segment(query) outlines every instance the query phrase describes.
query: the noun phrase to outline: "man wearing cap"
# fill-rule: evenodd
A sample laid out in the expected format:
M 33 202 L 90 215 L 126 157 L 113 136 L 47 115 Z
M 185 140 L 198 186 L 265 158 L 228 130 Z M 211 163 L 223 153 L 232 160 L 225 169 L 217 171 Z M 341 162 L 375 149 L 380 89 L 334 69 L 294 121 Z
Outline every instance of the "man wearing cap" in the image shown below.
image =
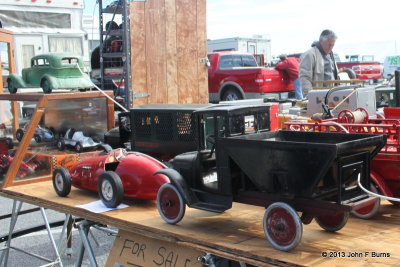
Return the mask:
M 285 56 L 287 55 L 280 55 L 279 57 L 281 61 L 281 62 L 277 63 L 275 68 L 277 69 L 286 71 L 289 77 L 289 79 L 293 81 L 296 98 L 297 99 L 303 99 L 303 98 L 299 77 L 299 62 L 298 58 L 290 57 Z

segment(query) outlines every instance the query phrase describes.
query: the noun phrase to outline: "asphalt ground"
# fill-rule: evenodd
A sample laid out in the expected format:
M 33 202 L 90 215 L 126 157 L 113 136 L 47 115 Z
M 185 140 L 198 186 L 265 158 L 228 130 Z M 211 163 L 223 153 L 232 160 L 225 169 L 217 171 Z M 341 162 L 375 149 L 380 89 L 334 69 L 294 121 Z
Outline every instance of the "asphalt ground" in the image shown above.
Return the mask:
M 40 230 L 11 239 L 11 246 L 53 260 L 57 258 L 51 243 L 47 230 Z M 107 232 L 91 227 L 89 237 L 89 241 L 93 250 L 98 266 L 104 266 L 107 260 L 108 255 L 112 247 L 115 237 Z M 64 233 L 59 250 L 63 267 L 75 266 L 78 261 L 79 251 L 81 240 L 78 229 L 74 227 L 72 233 L 72 244 L 71 248 L 67 248 L 66 234 Z M 61 266 L 58 264 L 53 264 L 37 258 L 15 249 L 10 249 L 7 264 L 3 261 L 0 266 L 33 266 Z M 35 211 L 23 215 L 19 215 L 15 227 L 14 233 L 24 229 L 32 228 L 40 225 L 44 225 L 44 220 L 41 211 Z M 13 200 L 8 198 L 0 197 L 0 217 L 4 217 L 12 212 Z M 66 215 L 52 210 L 45 209 L 46 216 L 49 223 L 65 221 Z M 11 218 L 4 218 L 0 220 L 0 237 L 8 236 Z M 51 229 L 56 245 L 60 244 L 60 237 L 62 230 L 62 225 Z M 91 266 L 89 259 L 85 251 L 81 266 Z M 23 202 L 21 211 L 36 208 L 38 207 Z M 0 246 L 2 249 L 6 247 L 6 241 L 1 241 Z M 110 230 L 117 231 L 114 227 Z

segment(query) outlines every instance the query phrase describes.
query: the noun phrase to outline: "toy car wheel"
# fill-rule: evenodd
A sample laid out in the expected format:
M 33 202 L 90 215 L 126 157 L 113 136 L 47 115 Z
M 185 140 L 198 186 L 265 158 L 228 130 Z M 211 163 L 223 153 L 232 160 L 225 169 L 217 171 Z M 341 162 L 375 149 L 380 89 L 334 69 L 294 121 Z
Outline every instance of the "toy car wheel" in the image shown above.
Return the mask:
M 53 134 L 54 137 L 56 135 L 56 131 L 54 127 L 49 127 L 49 131 Z
M 160 188 L 157 194 L 157 208 L 160 215 L 167 223 L 171 224 L 175 224 L 179 222 L 183 217 L 185 213 L 185 209 L 186 207 L 183 199 L 181 195 L 175 186 L 169 183 L 164 183 Z
M 59 167 L 54 170 L 52 178 L 53 184 L 53 186 L 56 192 L 59 196 L 64 197 L 68 195 L 70 193 L 71 189 L 71 177 L 69 172 L 66 168 L 62 167 Z
M 121 179 L 115 172 L 109 171 L 100 175 L 99 179 L 98 188 L 98 192 L 99 196 L 104 204 L 109 208 L 115 208 L 122 202 L 123 196 L 123 185 Z
M 10 94 L 14 94 L 16 93 L 18 88 L 16 87 L 15 82 L 11 79 L 7 79 L 8 89 L 10 93 Z
M 359 218 L 366 219 L 372 218 L 374 216 L 379 212 L 380 206 L 380 198 L 377 197 L 369 201 L 372 202 L 368 205 L 364 207 L 350 211 L 355 216 Z M 371 192 L 378 193 L 378 190 L 375 185 L 371 183 L 370 190 Z
M 63 140 L 58 140 L 57 142 L 57 146 L 58 150 L 63 151 L 65 148 L 65 144 Z
M 223 95 L 222 100 L 225 101 L 233 101 L 242 99 L 241 95 L 239 93 L 236 89 L 228 89 Z
M 43 79 L 41 83 L 41 85 L 42 89 L 45 94 L 49 94 L 53 91 L 52 90 L 50 83 L 47 79 Z
M 34 134 L 34 137 L 33 135 L 35 141 L 37 142 L 35 143 L 41 143 L 42 140 L 41 139 L 40 135 L 36 134 Z
M 75 148 L 76 152 L 81 153 L 83 151 L 83 147 L 81 143 L 79 142 L 77 142 L 75 146 Z
M 349 217 L 349 212 L 339 212 L 338 214 L 331 216 L 332 215 L 317 216 L 315 219 L 319 226 L 327 231 L 331 232 L 335 232 L 343 228 L 345 224 L 346 224 Z
M 10 138 L 6 138 L 7 145 L 8 149 L 13 149 L 14 145 L 13 140 Z
M 303 229 L 301 220 L 296 211 L 289 205 L 285 203 L 281 202 L 277 202 L 268 206 L 264 215 L 263 222 L 263 226 L 265 235 L 269 242 L 277 249 L 283 251 L 288 251 L 295 248 L 299 243 L 302 237 Z
M 16 138 L 20 143 L 23 137 L 24 133 L 24 131 L 22 129 L 18 129 L 16 132 Z

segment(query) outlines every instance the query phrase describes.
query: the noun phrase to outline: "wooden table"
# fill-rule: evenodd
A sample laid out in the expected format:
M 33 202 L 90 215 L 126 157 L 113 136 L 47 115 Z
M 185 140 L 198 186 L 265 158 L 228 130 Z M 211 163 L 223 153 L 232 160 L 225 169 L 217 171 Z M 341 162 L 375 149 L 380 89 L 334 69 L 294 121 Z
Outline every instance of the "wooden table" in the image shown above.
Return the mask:
M 351 216 L 345 227 L 337 233 L 330 233 L 323 230 L 314 222 L 308 225 L 304 225 L 302 241 L 297 248 L 290 252 L 278 251 L 271 246 L 266 239 L 263 232 L 262 221 L 265 209 L 260 207 L 234 203 L 233 208 L 221 214 L 192 209 L 188 208 L 182 221 L 176 225 L 170 225 L 164 222 L 158 214 L 155 201 L 126 201 L 131 206 L 124 209 L 111 211 L 99 214 L 93 213 L 75 206 L 98 200 L 97 195 L 80 189 L 73 188 L 70 195 L 66 198 L 57 197 L 50 180 L 31 184 L 21 185 L 5 188 L 0 194 L 6 197 L 77 216 L 96 222 L 113 226 L 126 231 L 210 253 L 217 256 L 248 263 L 258 266 L 268 266 L 272 265 L 289 266 L 398 266 L 400 262 L 400 210 L 387 202 L 383 203 L 380 214 L 376 218 L 369 220 L 362 220 Z M 326 252 L 327 257 L 321 256 Z

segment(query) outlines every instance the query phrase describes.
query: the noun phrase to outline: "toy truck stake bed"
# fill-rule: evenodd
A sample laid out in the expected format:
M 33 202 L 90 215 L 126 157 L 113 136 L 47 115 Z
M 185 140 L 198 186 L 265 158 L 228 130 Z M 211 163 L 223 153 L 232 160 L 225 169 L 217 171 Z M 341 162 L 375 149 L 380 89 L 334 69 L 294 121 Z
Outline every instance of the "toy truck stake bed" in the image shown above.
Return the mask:
M 385 136 L 381 135 L 300 132 L 282 131 L 270 132 L 264 106 L 220 106 L 216 108 L 194 111 L 197 128 L 198 150 L 177 155 L 171 162 L 172 168 L 163 169 L 156 172 L 166 175 L 172 181 L 161 186 L 157 195 L 157 207 L 161 217 L 170 224 L 176 224 L 183 218 L 186 206 L 216 212 L 222 212 L 230 208 L 233 201 L 266 207 L 263 223 L 265 235 L 271 244 L 277 249 L 285 251 L 291 250 L 299 244 L 302 234 L 302 223 L 309 224 L 314 217 L 319 225 L 326 230 L 334 232 L 341 229 L 346 223 L 352 207 L 365 205 L 370 199 L 357 184 L 358 176 L 363 187 L 370 188 L 369 167 L 370 161 L 386 143 Z M 209 125 L 215 126 L 211 132 Z M 297 211 L 302 212 L 302 216 L 297 215 Z

